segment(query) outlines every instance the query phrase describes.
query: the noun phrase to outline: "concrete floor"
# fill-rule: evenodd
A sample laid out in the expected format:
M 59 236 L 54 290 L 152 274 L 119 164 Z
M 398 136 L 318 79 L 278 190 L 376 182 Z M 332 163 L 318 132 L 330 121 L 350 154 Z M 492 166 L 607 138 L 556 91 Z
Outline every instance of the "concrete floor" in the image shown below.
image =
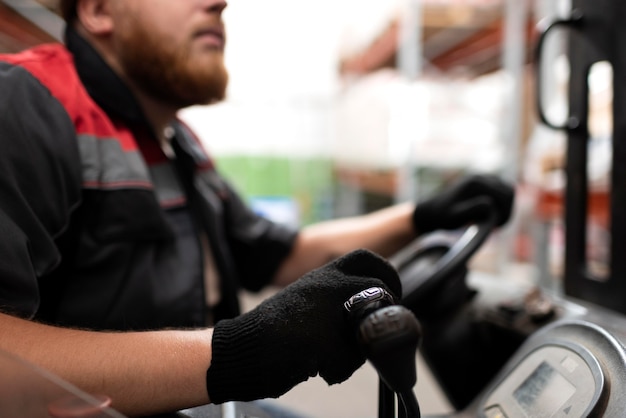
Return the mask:
M 378 414 L 378 376 L 371 364 L 367 363 L 348 380 L 338 385 L 328 386 L 321 378 L 317 377 L 299 385 L 279 399 L 279 403 L 310 418 L 376 418 Z M 418 382 L 414 390 L 423 416 L 430 415 L 443 414 L 452 410 L 444 395 L 440 391 L 420 357 L 418 355 L 417 364 Z

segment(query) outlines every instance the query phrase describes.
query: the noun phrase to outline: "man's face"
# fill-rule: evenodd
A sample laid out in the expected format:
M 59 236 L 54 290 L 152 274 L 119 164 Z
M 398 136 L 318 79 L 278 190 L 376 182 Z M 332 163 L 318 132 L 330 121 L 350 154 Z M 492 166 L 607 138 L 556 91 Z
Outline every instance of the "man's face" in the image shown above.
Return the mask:
M 224 65 L 223 54 L 225 43 L 225 36 L 221 13 L 227 4 L 222 0 L 112 0 L 112 4 L 115 27 L 113 38 L 114 45 L 122 70 L 129 79 L 146 94 L 179 108 L 218 101 L 224 98 L 228 79 L 228 75 Z

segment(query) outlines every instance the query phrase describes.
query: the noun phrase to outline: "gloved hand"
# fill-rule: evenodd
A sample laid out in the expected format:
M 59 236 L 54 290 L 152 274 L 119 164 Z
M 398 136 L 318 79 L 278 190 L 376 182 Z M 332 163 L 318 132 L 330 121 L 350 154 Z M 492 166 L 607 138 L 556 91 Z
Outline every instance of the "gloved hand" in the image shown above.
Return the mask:
M 219 321 L 214 328 L 211 364 L 207 372 L 207 390 L 212 403 L 221 403 L 231 400 L 246 401 L 280 396 L 297 384 L 319 374 L 329 384 L 343 382 L 366 361 L 358 346 L 355 324 L 351 323 L 343 305 L 354 294 L 373 286 L 385 288 L 397 301 L 401 293 L 401 285 L 396 271 L 382 258 L 366 250 L 357 250 L 305 275 L 297 281 L 263 302 L 253 310 L 236 318 Z
M 416 205 L 413 215 L 413 224 L 417 233 L 421 234 L 440 229 L 454 229 L 459 228 L 469 223 L 484 220 L 495 209 L 497 218 L 496 225 L 500 226 L 507 222 L 511 214 L 514 198 L 514 187 L 493 175 L 473 175 L 463 178 L 436 196 Z

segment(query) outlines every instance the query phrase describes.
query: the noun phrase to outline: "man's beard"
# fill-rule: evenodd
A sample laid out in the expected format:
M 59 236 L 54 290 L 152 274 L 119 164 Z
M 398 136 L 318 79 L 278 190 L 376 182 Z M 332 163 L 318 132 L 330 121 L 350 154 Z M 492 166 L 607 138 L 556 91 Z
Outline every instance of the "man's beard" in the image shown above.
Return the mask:
M 173 45 L 166 42 L 159 42 L 154 33 L 149 33 L 138 24 L 133 26 L 120 41 L 120 59 L 126 73 L 137 86 L 147 94 L 154 98 L 179 108 L 216 102 L 224 99 L 228 80 L 228 74 L 224 66 L 220 51 L 214 51 L 212 59 L 200 60 L 191 60 L 189 48 L 177 48 Z

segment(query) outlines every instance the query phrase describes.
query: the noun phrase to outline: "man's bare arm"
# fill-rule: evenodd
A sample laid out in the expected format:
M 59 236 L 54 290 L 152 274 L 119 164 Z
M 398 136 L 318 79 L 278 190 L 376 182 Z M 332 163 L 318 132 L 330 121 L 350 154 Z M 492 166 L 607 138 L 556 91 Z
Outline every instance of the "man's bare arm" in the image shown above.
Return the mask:
M 390 256 L 416 237 L 412 223 L 412 216 L 415 205 L 408 203 L 395 205 L 369 214 L 347 218 L 331 220 L 308 226 L 301 231 L 289 257 L 283 262 L 274 280 L 274 284 L 281 286 L 289 284 L 307 272 L 322 265 L 337 257 L 356 249 L 365 248 L 386 257 Z
M 29 362 L 48 370 L 90 394 L 105 394 L 113 399 L 112 407 L 126 415 L 143 415 L 176 410 L 209 403 L 206 385 L 206 373 L 211 361 L 211 349 L 212 329 L 194 330 L 171 330 L 148 332 L 98 332 L 52 327 L 0 313 L 0 327 L 2 334 L 0 349 L 14 354 Z

